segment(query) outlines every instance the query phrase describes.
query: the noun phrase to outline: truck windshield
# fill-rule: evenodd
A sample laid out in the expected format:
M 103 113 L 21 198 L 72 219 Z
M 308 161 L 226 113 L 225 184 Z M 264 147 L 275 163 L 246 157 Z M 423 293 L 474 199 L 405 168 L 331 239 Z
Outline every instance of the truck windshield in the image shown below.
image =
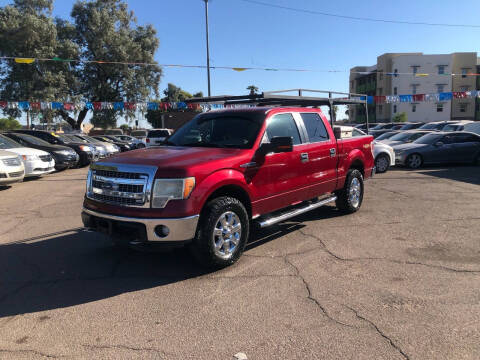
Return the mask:
M 175 132 L 168 140 L 165 144 L 179 146 L 206 147 L 232 148 L 245 149 L 252 147 L 260 129 L 260 124 L 250 119 L 239 117 L 218 115 L 218 117 L 206 118 L 201 116 L 197 117 Z

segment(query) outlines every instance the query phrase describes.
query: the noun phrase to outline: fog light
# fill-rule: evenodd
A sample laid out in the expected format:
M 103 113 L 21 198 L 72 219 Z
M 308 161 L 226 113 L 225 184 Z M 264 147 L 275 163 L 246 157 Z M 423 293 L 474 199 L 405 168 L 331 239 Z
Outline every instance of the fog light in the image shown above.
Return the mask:
M 167 226 L 163 225 L 159 225 L 155 227 L 155 231 L 156 235 L 162 238 L 164 238 L 168 236 L 170 232 L 170 230 Z

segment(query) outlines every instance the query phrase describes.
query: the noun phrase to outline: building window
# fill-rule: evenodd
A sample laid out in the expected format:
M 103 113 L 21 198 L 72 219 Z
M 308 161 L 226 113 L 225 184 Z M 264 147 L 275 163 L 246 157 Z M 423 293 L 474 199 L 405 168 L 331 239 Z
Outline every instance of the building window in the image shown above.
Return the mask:
M 397 95 L 397 87 L 394 87 L 394 95 Z
M 438 103 L 437 106 L 437 112 L 443 112 L 443 105 L 442 103 Z
M 445 74 L 445 67 L 447 66 L 443 65 L 439 65 L 438 68 L 438 74 L 443 75 L 441 74 Z
M 444 92 L 444 87 L 445 85 L 440 84 L 438 85 L 437 86 L 437 92 L 440 93 Z
M 467 105 L 469 104 L 465 103 L 460 103 L 459 106 L 460 112 L 465 113 L 467 109 Z
M 416 112 L 416 105 L 414 105 L 416 104 L 412 105 L 412 111 L 413 113 Z
M 468 70 L 470 69 L 466 68 L 462 68 L 461 70 L 462 74 L 462 78 L 466 78 L 467 76 Z
M 398 69 L 394 69 L 394 77 L 398 77 Z
M 393 108 L 393 113 L 397 113 L 397 105 L 394 105 Z
M 379 114 L 382 114 L 383 110 L 383 105 L 378 105 L 378 110 Z

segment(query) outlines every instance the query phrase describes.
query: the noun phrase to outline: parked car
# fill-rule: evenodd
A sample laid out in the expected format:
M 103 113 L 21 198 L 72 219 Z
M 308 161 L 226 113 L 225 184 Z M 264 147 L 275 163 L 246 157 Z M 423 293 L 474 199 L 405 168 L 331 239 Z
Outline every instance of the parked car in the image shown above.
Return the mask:
M 410 168 L 415 169 L 420 167 L 425 164 L 452 163 L 474 163 L 480 166 L 480 136 L 476 134 L 467 132 L 455 132 L 451 133 L 439 132 L 435 132 L 423 136 L 411 143 L 401 145 L 394 147 L 396 155 L 396 163 L 400 165 L 405 165 Z
M 123 130 L 121 129 L 107 129 L 106 131 L 105 129 L 105 134 L 108 135 L 123 135 Z
M 134 144 L 134 148 L 138 149 L 139 148 L 144 148 L 145 146 L 145 145 L 144 141 L 141 140 L 132 136 L 126 135 L 115 135 L 115 139 L 116 138 L 121 141 L 126 141 L 126 142 Z
M 79 156 L 79 160 L 76 166 L 84 166 L 89 165 L 93 158 L 92 148 L 80 142 L 74 142 L 65 137 L 62 137 L 61 134 L 55 134 L 57 133 L 41 130 L 15 130 L 16 133 L 21 133 L 33 136 L 45 141 L 53 145 L 60 145 L 68 147 L 74 150 Z
M 450 132 L 451 131 L 464 131 L 465 129 L 465 125 L 472 123 L 474 122 L 472 121 L 459 121 L 459 122 L 448 124 L 442 128 L 442 131 Z
M 64 134 L 57 134 L 62 143 L 73 148 L 77 153 L 80 157 L 78 166 L 81 167 L 85 166 L 99 159 L 99 155 L 95 147 L 91 144 L 85 144 L 79 139 L 73 136 Z
M 25 147 L 11 139 L 5 136 L 0 134 L 0 149 L 15 153 L 20 156 L 24 164 L 25 172 L 25 177 L 37 177 L 55 171 L 55 162 L 50 154 L 44 151 L 28 147 Z
M 367 128 L 366 122 L 362 124 L 358 124 L 353 126 L 353 127 L 363 131 L 366 132 Z M 376 126 L 380 124 L 381 123 L 369 123 L 369 129 L 371 129 Z
M 109 142 L 116 145 L 116 146 L 120 148 L 121 152 L 127 151 L 131 150 L 135 148 L 135 144 L 131 143 L 117 139 L 115 136 L 107 135 L 98 135 L 94 137 L 101 141 Z
M 24 169 L 24 165 L 20 157 L 16 154 L 9 151 L 0 150 L 0 186 L 5 186 L 14 183 L 23 181 L 25 173 Z
M 372 144 L 373 138 L 368 136 L 337 140 L 328 121 L 320 109 L 283 107 L 260 108 L 228 109 L 201 113 L 174 133 L 163 146 L 119 154 L 113 158 L 92 165 L 88 177 L 82 219 L 86 228 L 108 233 L 114 241 L 128 241 L 132 244 L 187 242 L 192 253 L 199 262 L 211 267 L 223 267 L 234 263 L 241 256 L 254 222 L 260 227 L 266 227 L 334 201 L 337 207 L 348 214 L 360 210 L 364 191 L 363 180 L 371 177 L 374 171 Z M 202 134 L 195 142 L 191 140 L 191 133 Z
M 375 163 L 376 173 L 385 173 L 390 167 L 395 165 L 395 153 L 392 147 L 388 145 L 380 143 L 376 139 L 373 143 L 373 154 Z M 351 137 L 363 136 L 367 136 L 367 134 L 360 130 L 352 127 L 346 126 L 335 126 L 333 129 L 340 128 L 341 132 L 341 138 L 343 139 Z
M 382 139 L 378 138 L 377 140 L 382 143 L 392 146 L 398 145 L 406 143 L 410 143 L 423 136 L 427 134 L 433 132 L 430 130 L 411 130 L 407 131 L 399 132 L 390 137 L 386 139 Z
M 442 121 L 438 122 L 432 122 L 426 123 L 418 128 L 420 130 L 432 130 L 441 131 L 446 125 L 455 123 L 455 121 Z
M 172 130 L 168 129 L 151 129 L 153 130 L 149 130 L 147 136 L 146 141 L 146 145 L 147 147 L 156 146 L 162 145 L 162 144 L 173 132 Z
M 55 170 L 61 170 L 77 166 L 79 159 L 79 155 L 72 149 L 68 147 L 61 145 L 54 145 L 40 139 L 39 138 L 22 133 L 10 132 L 2 134 L 17 142 L 23 146 L 37 149 L 45 151 L 49 153 L 53 158 L 55 162 Z
M 416 123 L 406 123 L 401 127 L 397 130 L 403 131 L 407 130 L 411 130 L 416 129 L 424 125 L 424 123 L 420 122 Z
M 99 153 L 99 157 L 102 158 L 116 154 L 120 152 L 120 149 L 113 144 L 112 144 L 108 142 L 101 141 L 93 137 L 87 135 L 81 134 L 74 134 L 76 137 L 89 144 L 94 145 Z
M 133 137 L 134 137 L 143 142 L 143 143 L 146 147 L 146 140 L 148 131 L 146 130 L 134 130 L 129 134 Z

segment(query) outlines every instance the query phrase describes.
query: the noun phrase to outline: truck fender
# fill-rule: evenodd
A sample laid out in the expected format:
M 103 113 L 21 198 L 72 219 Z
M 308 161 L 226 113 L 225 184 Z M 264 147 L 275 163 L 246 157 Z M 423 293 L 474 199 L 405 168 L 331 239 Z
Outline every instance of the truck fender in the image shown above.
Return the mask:
M 365 155 L 361 150 L 357 149 L 352 149 L 354 150 L 350 151 L 344 160 L 342 166 L 338 171 L 338 179 L 337 188 L 343 188 L 348 170 L 353 167 L 358 168 L 364 174 L 365 159 Z
M 246 183 L 244 175 L 242 172 L 232 169 L 223 169 L 215 172 L 206 177 L 198 186 L 195 192 L 203 195 L 197 200 L 202 209 L 206 202 L 214 192 L 224 187 L 233 186 L 248 196 L 248 203 L 249 204 L 244 204 L 249 211 L 251 200 L 251 193 Z M 247 199 L 238 199 L 241 200 L 247 200 Z

